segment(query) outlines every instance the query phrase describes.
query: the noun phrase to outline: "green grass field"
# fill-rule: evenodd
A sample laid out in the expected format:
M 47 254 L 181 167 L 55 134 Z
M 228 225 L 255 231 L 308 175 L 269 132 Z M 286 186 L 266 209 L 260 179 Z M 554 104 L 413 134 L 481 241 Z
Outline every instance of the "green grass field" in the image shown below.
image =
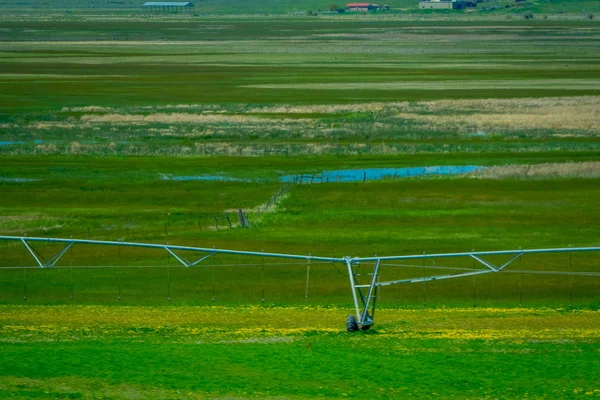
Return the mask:
M 348 309 L 330 308 L 190 307 L 21 307 L 0 307 L 0 337 L 2 353 L 0 392 L 5 398 L 246 398 L 487 398 L 597 398 L 600 392 L 594 373 L 598 370 L 598 312 L 531 309 L 382 310 L 388 321 L 372 334 L 352 335 L 341 333 L 334 322 L 343 318 Z
M 305 17 L 191 16 L 143 17 L 126 11 L 61 14 L 11 10 L 0 17 L 0 234 L 133 241 L 340 257 L 599 245 L 600 155 L 600 35 L 598 21 L 578 12 L 586 3 L 529 3 L 518 9 L 480 11 L 455 18 L 446 13 L 408 17 L 396 14 Z M 164 251 L 76 245 L 55 268 L 31 268 L 35 262 L 19 242 L 0 241 L 0 398 L 224 398 L 490 398 L 600 398 L 599 361 L 600 254 L 527 255 L 503 273 L 385 288 L 380 292 L 375 328 L 350 335 L 343 330 L 346 316 L 353 311 L 345 266 L 314 262 L 302 262 L 220 255 L 185 269 Z M 473 174 L 285 185 L 282 177 L 328 171 L 451 165 L 488 167 Z M 475 268 L 473 260 L 431 260 L 407 266 L 383 264 L 381 280 L 401 279 Z M 516 13 L 526 10 L 559 12 L 563 7 L 571 14 L 526 20 Z M 215 230 L 213 217 L 231 213 L 234 227 Z M 35 246 L 46 257 L 61 247 L 43 243 Z M 246 210 L 250 227 L 238 226 L 237 209 Z M 233 2 L 222 5 L 224 15 L 242 6 Z M 274 193 L 282 194 L 266 209 Z

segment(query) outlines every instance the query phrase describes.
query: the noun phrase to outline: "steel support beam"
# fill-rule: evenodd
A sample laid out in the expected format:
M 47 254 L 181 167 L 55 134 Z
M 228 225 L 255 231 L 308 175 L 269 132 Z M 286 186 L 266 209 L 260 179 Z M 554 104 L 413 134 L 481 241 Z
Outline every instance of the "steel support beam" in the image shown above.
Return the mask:
M 186 267 L 192 267 L 216 254 L 222 254 L 304 260 L 311 260 L 346 264 L 352 293 L 357 322 L 362 326 L 370 326 L 373 322 L 373 316 L 375 309 L 375 300 L 371 302 L 380 287 L 408 283 L 415 283 L 457 278 L 483 274 L 500 272 L 525 254 L 590 252 L 600 252 L 600 247 L 573 247 L 542 249 L 490 251 L 474 252 L 408 255 L 401 256 L 371 257 L 319 257 L 310 255 L 302 255 L 279 253 L 269 253 L 249 251 L 158 244 L 130 242 L 75 239 L 28 237 L 24 236 L 0 236 L 0 240 L 20 241 L 33 258 L 40 268 L 53 267 L 74 244 L 102 245 L 107 246 L 119 246 L 165 250 L 180 263 Z M 377 279 L 382 262 L 393 260 L 411 260 L 445 258 L 460 258 L 463 257 L 472 258 L 487 269 L 468 270 L 461 268 L 455 268 L 465 272 L 381 282 Z M 358 284 L 354 267 L 362 262 L 376 262 L 369 284 Z M 34 242 L 61 243 L 66 246 L 46 261 L 43 256 L 32 246 Z M 507 255 L 513 257 L 498 267 L 484 258 L 484 256 Z M 207 254 L 191 262 L 179 254 L 182 251 L 193 251 Z M 366 298 L 361 289 L 368 289 Z M 369 316 L 369 307 L 372 303 L 372 312 Z M 570 271 L 569 274 L 578 274 Z M 594 274 L 582 272 L 581 274 Z
M 370 302 L 372 298 L 374 291 L 376 291 L 378 271 L 379 271 L 380 261 L 378 260 L 375 264 L 369 287 L 368 293 L 365 302 L 363 299 L 364 307 L 363 312 L 359 323 L 363 325 L 372 325 L 373 321 L 372 316 L 369 316 L 368 311 Z M 374 312 L 374 306 L 373 309 Z
M 54 267 L 56 264 L 73 245 L 75 243 L 70 242 L 61 250 L 49 259 L 45 260 L 43 256 L 32 246 L 28 243 L 28 239 L 22 237 L 20 240 L 39 266 L 39 267 L 43 268 L 48 267 Z
M 350 284 L 352 292 L 356 315 L 357 321 L 360 321 L 360 313 L 357 292 L 355 277 L 352 264 L 353 264 L 352 259 L 346 256 L 345 261 L 347 267 Z
M 511 259 L 499 267 L 498 267 L 476 255 L 472 254 L 471 253 L 471 257 L 480 263 L 489 268 L 494 272 L 499 272 L 523 255 L 523 251 L 522 251 L 516 255 Z
M 164 249 L 169 253 L 182 264 L 186 267 L 192 267 L 200 263 L 210 257 L 217 253 L 213 252 L 205 256 L 204 256 L 193 262 L 188 261 L 187 259 L 180 255 L 179 255 L 169 248 L 170 247 L 165 246 Z
M 109 241 L 77 239 L 48 238 L 32 237 L 9 236 L 0 236 L 0 240 L 5 240 L 34 242 L 87 244 L 96 245 L 115 246 L 136 247 L 141 248 L 164 249 L 167 247 L 172 250 L 189 251 L 193 251 L 209 253 L 252 256 L 276 258 L 309 260 L 320 261 L 345 263 L 346 258 L 324 257 L 278 253 L 268 253 L 249 251 L 210 248 L 157 244 L 133 242 Z
M 377 283 L 376 286 L 382 287 L 385 286 L 389 286 L 398 284 L 413 283 L 419 283 L 437 280 L 449 279 L 477 275 L 490 273 L 494 271 L 488 270 L 477 270 L 475 271 L 456 274 L 451 274 L 434 276 L 406 279 L 390 281 L 386 281 Z M 362 286 L 367 288 L 367 285 Z

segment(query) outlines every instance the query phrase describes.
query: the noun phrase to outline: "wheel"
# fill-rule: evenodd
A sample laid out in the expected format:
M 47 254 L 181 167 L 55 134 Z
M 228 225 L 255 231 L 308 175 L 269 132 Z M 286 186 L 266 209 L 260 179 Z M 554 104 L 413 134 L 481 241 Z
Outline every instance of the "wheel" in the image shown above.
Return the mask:
M 346 322 L 346 326 L 347 332 L 351 333 L 356 331 L 359 329 L 358 324 L 354 315 L 349 315 L 347 318 Z

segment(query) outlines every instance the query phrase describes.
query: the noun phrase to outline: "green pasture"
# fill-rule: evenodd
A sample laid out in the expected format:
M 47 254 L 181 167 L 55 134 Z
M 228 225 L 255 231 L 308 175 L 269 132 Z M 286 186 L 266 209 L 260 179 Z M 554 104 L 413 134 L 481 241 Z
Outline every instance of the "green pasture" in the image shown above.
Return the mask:
M 238 307 L 80 307 L 0 306 L 0 349 L 2 353 L 0 393 L 5 398 L 124 398 L 185 399 L 208 398 L 420 398 L 555 398 L 574 399 L 599 397 L 600 389 L 595 374 L 598 370 L 598 312 L 554 309 L 504 309 L 380 310 L 381 323 L 376 332 L 354 335 L 339 332 L 338 326 L 350 309 L 309 307 L 286 308 Z
M 481 21 L 450 22 L 377 20 L 339 20 L 208 18 L 201 21 L 143 20 L 14 19 L 0 20 L 0 123 L 2 128 L 1 155 L 44 154 L 166 156 L 205 155 L 250 155 L 273 149 L 296 155 L 317 155 L 577 151 L 597 151 L 598 64 L 598 30 L 596 21 L 504 21 L 501 26 Z M 520 109 L 518 118 L 509 118 L 513 109 Z
M 597 26 L 596 22 L 505 22 L 502 27 L 489 27 L 489 23 L 477 22 L 439 24 L 428 22 L 385 21 L 308 21 L 300 19 L 252 21 L 207 19 L 201 22 L 147 21 L 127 22 L 1 21 L 2 74 L 0 110 L 18 110 L 22 113 L 57 110 L 70 106 L 117 106 L 204 103 L 261 103 L 322 104 L 462 98 L 532 97 L 597 94 Z M 441 87 L 423 89 L 428 83 L 444 82 Z M 482 81 L 483 87 L 471 87 L 468 83 Z M 380 90 L 387 83 L 393 84 L 386 90 Z M 296 86 L 278 89 L 281 84 Z
M 446 252 L 597 245 L 598 212 L 596 204 L 600 195 L 597 179 L 557 178 L 519 179 L 483 179 L 468 177 L 432 177 L 349 183 L 326 183 L 293 185 L 282 200 L 265 213 L 255 210 L 282 187 L 281 174 L 319 173 L 330 169 L 417 165 L 489 165 L 505 163 L 507 159 L 527 163 L 587 160 L 590 154 L 523 154 L 519 158 L 500 153 L 486 158 L 417 156 L 400 160 L 395 157 L 316 158 L 276 157 L 171 159 L 135 158 L 49 158 L 45 160 L 4 157 L 6 176 L 2 184 L 2 234 L 11 235 L 84 238 L 181 244 L 196 246 L 341 257 Z M 87 246 L 81 245 L 65 256 L 56 270 L 5 269 L 0 272 L 3 303 L 33 303 L 150 304 L 229 304 L 236 303 L 299 304 L 349 304 L 350 295 L 343 265 L 312 263 L 308 299 L 306 295 L 306 262 L 280 265 L 286 260 L 216 256 L 195 268 L 185 269 L 164 252 Z M 389 304 L 422 305 L 545 305 L 587 305 L 597 303 L 598 278 L 509 273 L 498 275 L 385 289 L 383 301 Z M 575 255 L 570 259 L 568 255 L 530 256 L 512 269 L 535 271 L 597 271 L 595 255 Z M 388 266 L 382 272 L 382 279 L 398 279 L 442 272 L 428 267 L 475 268 L 471 259 L 430 261 L 403 268 Z M 3 267 L 30 266 L 35 262 L 19 243 L 3 243 Z M 239 181 L 172 181 L 161 179 L 165 176 L 218 176 Z M 214 217 L 229 211 L 235 227 L 214 228 Z M 251 227 L 238 227 L 237 209 L 246 209 Z M 60 246 L 41 244 L 36 247 L 46 258 L 59 250 Z

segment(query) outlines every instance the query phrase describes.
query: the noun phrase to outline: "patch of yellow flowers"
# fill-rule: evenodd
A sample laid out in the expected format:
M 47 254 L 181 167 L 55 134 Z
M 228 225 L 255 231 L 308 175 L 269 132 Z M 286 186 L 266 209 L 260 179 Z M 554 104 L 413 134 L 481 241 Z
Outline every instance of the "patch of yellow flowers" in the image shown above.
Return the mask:
M 352 313 L 352 309 L 340 307 L 322 307 L 316 306 L 280 307 L 244 306 L 235 307 L 215 306 L 148 307 L 144 306 L 7 306 L 0 306 L 0 341 L 14 341 L 41 340 L 49 338 L 56 340 L 72 340 L 129 337 L 147 338 L 156 337 L 174 340 L 197 339 L 203 341 L 222 341 L 228 339 L 282 337 L 298 337 L 342 334 L 346 316 Z M 369 335 L 370 342 L 382 339 L 440 339 L 456 341 L 485 340 L 508 341 L 515 343 L 542 341 L 547 342 L 568 342 L 573 341 L 600 342 L 600 311 L 569 311 L 556 309 L 492 308 L 387 309 L 378 310 L 377 335 Z M 354 336 L 359 341 L 362 335 Z

